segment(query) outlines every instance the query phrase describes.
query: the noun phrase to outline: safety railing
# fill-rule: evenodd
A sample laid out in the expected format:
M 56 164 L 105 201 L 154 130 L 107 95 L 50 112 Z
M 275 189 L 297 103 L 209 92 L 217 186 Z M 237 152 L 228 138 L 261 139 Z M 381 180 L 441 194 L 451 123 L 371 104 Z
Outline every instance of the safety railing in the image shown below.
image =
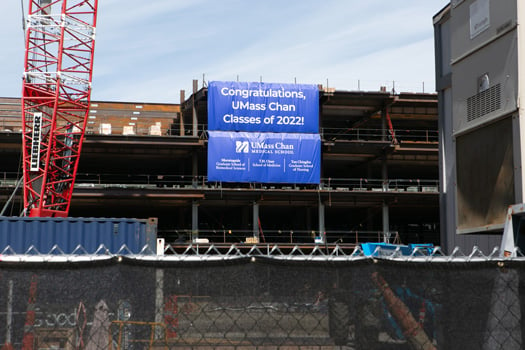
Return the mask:
M 337 141 L 374 141 L 403 142 L 408 142 L 431 143 L 437 144 L 439 139 L 437 130 L 429 129 L 400 129 L 388 130 L 369 128 L 321 128 L 320 133 L 322 140 L 326 142 Z M 206 126 L 199 125 L 198 134 L 201 138 L 208 139 Z
M 84 173 L 77 173 L 76 187 L 83 188 L 127 187 L 132 188 L 138 187 L 157 188 L 190 189 L 232 189 L 277 190 L 288 190 L 292 191 L 301 190 L 307 190 L 369 192 L 412 192 L 439 193 L 439 181 L 428 179 L 390 179 L 386 180 L 369 178 L 321 178 L 320 185 L 302 184 L 236 183 L 218 182 L 208 182 L 207 176 L 202 175 L 196 176 L 188 175 L 160 174 Z M 20 174 L 12 172 L 1 172 L 0 177 L 0 187 L 14 187 Z
M 393 132 L 390 130 L 377 129 L 361 128 L 321 128 L 321 134 L 324 141 L 335 141 L 339 140 L 350 141 L 394 141 L 394 137 L 397 142 L 409 141 L 411 142 L 436 143 L 439 141 L 437 130 L 425 129 L 394 129 Z
M 267 243 L 278 244 L 294 244 L 311 245 L 316 242 L 320 242 L 333 245 L 334 244 L 354 245 L 364 242 L 379 242 L 398 243 L 401 241 L 399 233 L 396 231 L 389 232 L 385 235 L 384 231 L 362 230 L 326 230 L 322 232 L 318 230 L 271 229 L 261 229 L 255 232 L 252 230 L 233 228 L 225 228 L 221 229 L 200 229 L 196 230 L 188 229 L 159 229 L 158 235 L 162 237 L 166 237 L 170 243 L 186 244 L 197 240 L 214 244 L 263 244 Z M 432 239 L 435 233 L 431 232 L 428 236 L 428 242 Z M 420 239 L 425 240 L 425 233 L 420 233 Z
M 320 134 L 324 141 L 334 141 L 338 140 L 351 141 L 385 141 L 410 142 L 435 143 L 439 141 L 438 129 L 400 129 L 386 130 L 378 128 L 333 128 L 321 127 Z M 180 127 L 176 123 L 166 127 L 165 125 L 158 136 L 171 136 L 178 137 L 183 136 L 190 137 L 194 137 L 194 131 L 192 125 L 186 125 L 181 135 Z M 128 130 L 128 135 L 134 135 L 139 136 L 143 135 L 154 136 L 156 135 L 151 133 L 150 125 L 143 125 L 141 126 L 132 126 L 132 129 Z M 208 124 L 198 124 L 196 127 L 196 137 L 206 140 L 208 139 Z M 3 121 L 0 117 L 0 127 L 5 124 L 9 132 L 20 132 L 20 128 L 13 128 L 13 122 Z M 123 135 L 124 131 L 123 126 L 112 125 L 112 135 Z M 87 131 L 89 138 L 89 134 L 105 134 L 98 130 L 98 126 L 96 127 L 90 124 Z

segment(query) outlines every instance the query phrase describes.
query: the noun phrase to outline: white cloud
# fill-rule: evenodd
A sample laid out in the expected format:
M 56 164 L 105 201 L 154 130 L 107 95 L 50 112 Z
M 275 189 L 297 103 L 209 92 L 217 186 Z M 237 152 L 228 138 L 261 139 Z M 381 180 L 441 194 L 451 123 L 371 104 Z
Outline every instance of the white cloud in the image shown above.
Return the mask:
M 99 9 L 93 81 L 93 99 L 108 100 L 155 102 L 178 102 L 179 90 L 191 91 L 192 79 L 202 80 L 202 73 L 209 80 L 258 80 L 282 82 L 322 83 L 346 90 L 357 89 L 359 80 L 362 89 L 369 83 L 371 90 L 396 80 L 396 87 L 413 86 L 410 90 L 420 90 L 424 81 L 427 91 L 434 91 L 434 68 L 432 16 L 446 4 L 447 0 L 405 0 L 396 2 L 345 0 L 328 0 L 321 3 L 313 0 L 268 0 L 261 2 L 234 0 L 215 1 L 211 0 L 158 0 L 146 3 L 138 0 L 99 0 Z M 0 55 L 0 96 L 19 96 L 21 89 L 20 77 L 23 70 L 23 39 L 20 4 L 16 1 L 1 1 L 0 9 L 4 19 L 0 24 L 2 51 Z

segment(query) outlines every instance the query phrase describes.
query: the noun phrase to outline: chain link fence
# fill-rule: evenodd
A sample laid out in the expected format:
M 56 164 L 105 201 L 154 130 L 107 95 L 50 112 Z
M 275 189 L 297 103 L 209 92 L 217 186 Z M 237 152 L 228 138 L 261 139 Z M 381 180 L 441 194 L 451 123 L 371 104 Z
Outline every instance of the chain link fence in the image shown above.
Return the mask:
M 357 250 L 349 254 L 337 248 L 304 252 L 299 248 L 284 252 L 277 247 L 242 251 L 232 247 L 224 252 L 208 247 L 199 249 L 189 248 L 183 252 L 167 249 L 164 255 L 109 255 L 100 250 L 94 255 L 61 255 L 57 249 L 51 254 L 16 254 L 8 249 L 3 251 L 0 264 L 0 341 L 5 349 L 129 350 L 158 349 L 367 349 L 520 349 L 525 345 L 522 317 L 525 295 L 524 282 L 525 262 L 523 258 L 502 259 L 476 252 L 470 255 L 396 257 L 367 258 Z

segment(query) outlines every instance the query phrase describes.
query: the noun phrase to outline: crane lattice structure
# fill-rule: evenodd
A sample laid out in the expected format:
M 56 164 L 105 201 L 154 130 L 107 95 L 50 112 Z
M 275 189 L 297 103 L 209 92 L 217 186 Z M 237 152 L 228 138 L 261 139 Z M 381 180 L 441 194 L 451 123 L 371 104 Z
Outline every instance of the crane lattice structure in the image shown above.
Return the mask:
M 24 195 L 24 214 L 30 216 L 63 217 L 68 215 L 88 114 L 90 99 L 95 38 L 96 19 L 98 0 L 29 0 L 26 28 L 25 71 L 24 69 L 22 100 Z

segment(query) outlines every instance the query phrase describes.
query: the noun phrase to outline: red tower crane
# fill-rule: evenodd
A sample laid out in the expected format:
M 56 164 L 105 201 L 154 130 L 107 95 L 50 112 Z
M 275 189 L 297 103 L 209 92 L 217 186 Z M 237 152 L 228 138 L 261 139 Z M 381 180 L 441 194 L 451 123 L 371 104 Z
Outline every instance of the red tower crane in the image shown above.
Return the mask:
M 24 215 L 41 217 L 64 217 L 68 215 L 86 125 L 90 99 L 95 38 L 96 19 L 98 0 L 29 0 L 29 5 L 26 31 L 25 65 L 22 96 L 24 207 Z

